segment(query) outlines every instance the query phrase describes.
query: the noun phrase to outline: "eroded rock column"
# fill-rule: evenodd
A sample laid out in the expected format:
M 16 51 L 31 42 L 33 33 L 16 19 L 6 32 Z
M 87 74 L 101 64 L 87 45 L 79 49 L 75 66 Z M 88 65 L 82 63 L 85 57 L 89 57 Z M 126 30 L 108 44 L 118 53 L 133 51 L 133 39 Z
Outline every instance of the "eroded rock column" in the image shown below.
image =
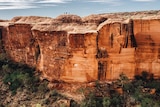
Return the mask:
M 35 54 L 33 41 L 32 40 L 34 39 L 32 35 L 31 28 L 32 27 L 28 24 L 11 24 L 7 27 L 6 31 L 7 31 L 5 35 L 7 36 L 3 36 L 3 41 L 5 52 L 9 55 L 11 59 L 17 62 L 23 63 L 24 64 L 28 64 L 28 65 L 33 67 L 34 65 L 35 67 L 34 54 Z
M 159 26 L 160 28 L 160 23 L 159 19 L 151 19 L 153 20 L 145 19 L 136 19 L 138 20 L 134 20 L 134 32 L 137 43 L 138 48 L 136 50 L 136 74 L 140 74 L 142 71 L 146 71 L 154 74 L 155 77 L 158 78 L 160 77 L 160 60 L 159 55 L 160 51 L 160 33 Z
M 60 81 L 61 76 L 65 73 L 65 68 L 66 62 L 70 56 L 68 47 L 67 36 L 67 32 L 63 31 L 44 31 L 32 30 L 33 34 L 37 41 L 37 45 L 38 53 L 36 60 L 37 60 L 37 68 L 43 73 L 44 77 L 50 80 L 50 81 L 54 81 L 55 80 Z
M 71 33 L 68 35 L 69 43 L 69 48 L 70 46 L 72 56 L 68 59 L 67 64 L 65 67 L 66 69 L 66 73 L 63 77 L 64 80 L 72 82 L 86 82 L 90 81 L 97 80 L 97 67 L 98 69 L 96 57 L 97 48 L 96 41 L 97 33 Z
M 133 21 L 131 20 L 110 20 L 105 22 L 104 22 L 103 26 L 99 28 L 99 32 L 97 44 L 98 46 L 97 61 L 98 59 L 98 79 L 101 80 L 111 80 L 118 79 L 120 74 L 122 73 L 126 74 L 131 80 L 134 77 L 135 73 L 135 55 L 136 41 L 134 37 L 133 30 Z

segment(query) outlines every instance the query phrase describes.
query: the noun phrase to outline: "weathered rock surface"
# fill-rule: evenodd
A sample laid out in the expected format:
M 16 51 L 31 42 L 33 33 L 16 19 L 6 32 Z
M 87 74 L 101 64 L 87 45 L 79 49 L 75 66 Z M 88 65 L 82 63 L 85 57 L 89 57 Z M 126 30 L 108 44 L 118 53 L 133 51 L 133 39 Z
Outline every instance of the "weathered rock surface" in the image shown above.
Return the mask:
M 54 19 L 53 18 L 32 16 L 28 17 L 16 17 L 9 21 L 0 21 L 0 25 L 1 53 L 4 52 L 14 61 L 23 63 L 36 68 L 41 71 L 44 77 L 51 81 L 58 80 L 58 81 L 75 82 L 85 82 L 97 80 L 112 80 L 117 79 L 122 72 L 127 75 L 131 80 L 135 75 L 139 74 L 143 71 L 147 71 L 154 74 L 156 78 L 160 78 L 160 29 L 160 11 L 145 11 L 143 12 L 120 13 L 116 13 L 93 15 L 82 18 L 78 16 L 74 15 L 61 15 Z

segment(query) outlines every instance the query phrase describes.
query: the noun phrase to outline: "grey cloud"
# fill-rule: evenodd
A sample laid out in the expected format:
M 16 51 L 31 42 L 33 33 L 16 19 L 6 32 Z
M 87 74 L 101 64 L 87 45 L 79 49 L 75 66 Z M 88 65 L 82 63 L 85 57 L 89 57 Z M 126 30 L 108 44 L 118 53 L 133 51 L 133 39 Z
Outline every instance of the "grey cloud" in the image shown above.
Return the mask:
M 92 2 L 103 3 L 109 4 L 114 6 L 121 5 L 122 4 L 122 0 L 88 0 L 88 2 Z
M 140 2 L 152 2 L 157 0 L 133 0 L 131 1 Z
M 43 6 L 57 6 L 54 4 L 62 3 L 66 3 L 71 1 L 73 0 L 0 0 L 0 10 L 15 9 L 24 9 L 33 8 L 37 8 Z

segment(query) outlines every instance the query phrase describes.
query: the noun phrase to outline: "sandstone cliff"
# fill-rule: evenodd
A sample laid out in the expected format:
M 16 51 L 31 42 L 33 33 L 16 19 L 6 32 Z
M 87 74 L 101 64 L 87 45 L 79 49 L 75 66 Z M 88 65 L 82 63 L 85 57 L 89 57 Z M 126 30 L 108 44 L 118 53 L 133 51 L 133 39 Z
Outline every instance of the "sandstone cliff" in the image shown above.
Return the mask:
M 97 80 L 113 80 L 118 78 L 120 73 L 124 73 L 131 79 L 136 75 L 143 71 L 147 71 L 154 74 L 155 77 L 160 78 L 160 36 L 159 38 L 160 30 L 159 31 L 160 23 L 160 11 L 144 11 L 146 12 L 116 13 L 93 15 L 82 18 L 78 16 L 74 15 L 62 15 L 55 18 L 31 16 L 27 17 L 16 17 L 9 21 L 1 21 L 0 24 L 1 53 L 4 52 L 14 61 L 23 63 L 36 68 L 42 73 L 44 77 L 51 81 L 58 80 L 58 81 L 75 82 L 85 82 Z

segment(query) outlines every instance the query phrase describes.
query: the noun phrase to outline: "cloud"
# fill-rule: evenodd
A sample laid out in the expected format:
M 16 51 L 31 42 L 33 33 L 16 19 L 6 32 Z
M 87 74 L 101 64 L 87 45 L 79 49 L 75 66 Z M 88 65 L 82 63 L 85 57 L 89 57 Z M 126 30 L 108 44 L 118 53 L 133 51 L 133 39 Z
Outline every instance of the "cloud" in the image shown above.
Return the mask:
M 133 0 L 131 1 L 142 2 L 152 2 L 157 0 Z
M 65 3 L 70 0 L 42 0 L 37 3 Z
M 38 7 L 35 5 L 34 6 L 32 2 L 34 1 L 32 0 L 27 0 L 29 1 L 23 0 L 0 0 L 0 8 L 1 10 L 10 9 L 25 9 L 30 8 L 34 8 Z
M 119 1 L 117 0 L 90 0 L 90 2 L 100 2 L 111 3 Z
M 16 9 L 25 9 L 32 8 L 36 8 L 44 6 L 57 6 L 54 4 L 62 3 L 66 3 L 72 0 L 0 0 L 0 10 Z
M 88 2 L 100 3 L 104 3 L 109 4 L 115 6 L 121 5 L 122 3 L 122 1 L 120 0 L 89 0 Z

